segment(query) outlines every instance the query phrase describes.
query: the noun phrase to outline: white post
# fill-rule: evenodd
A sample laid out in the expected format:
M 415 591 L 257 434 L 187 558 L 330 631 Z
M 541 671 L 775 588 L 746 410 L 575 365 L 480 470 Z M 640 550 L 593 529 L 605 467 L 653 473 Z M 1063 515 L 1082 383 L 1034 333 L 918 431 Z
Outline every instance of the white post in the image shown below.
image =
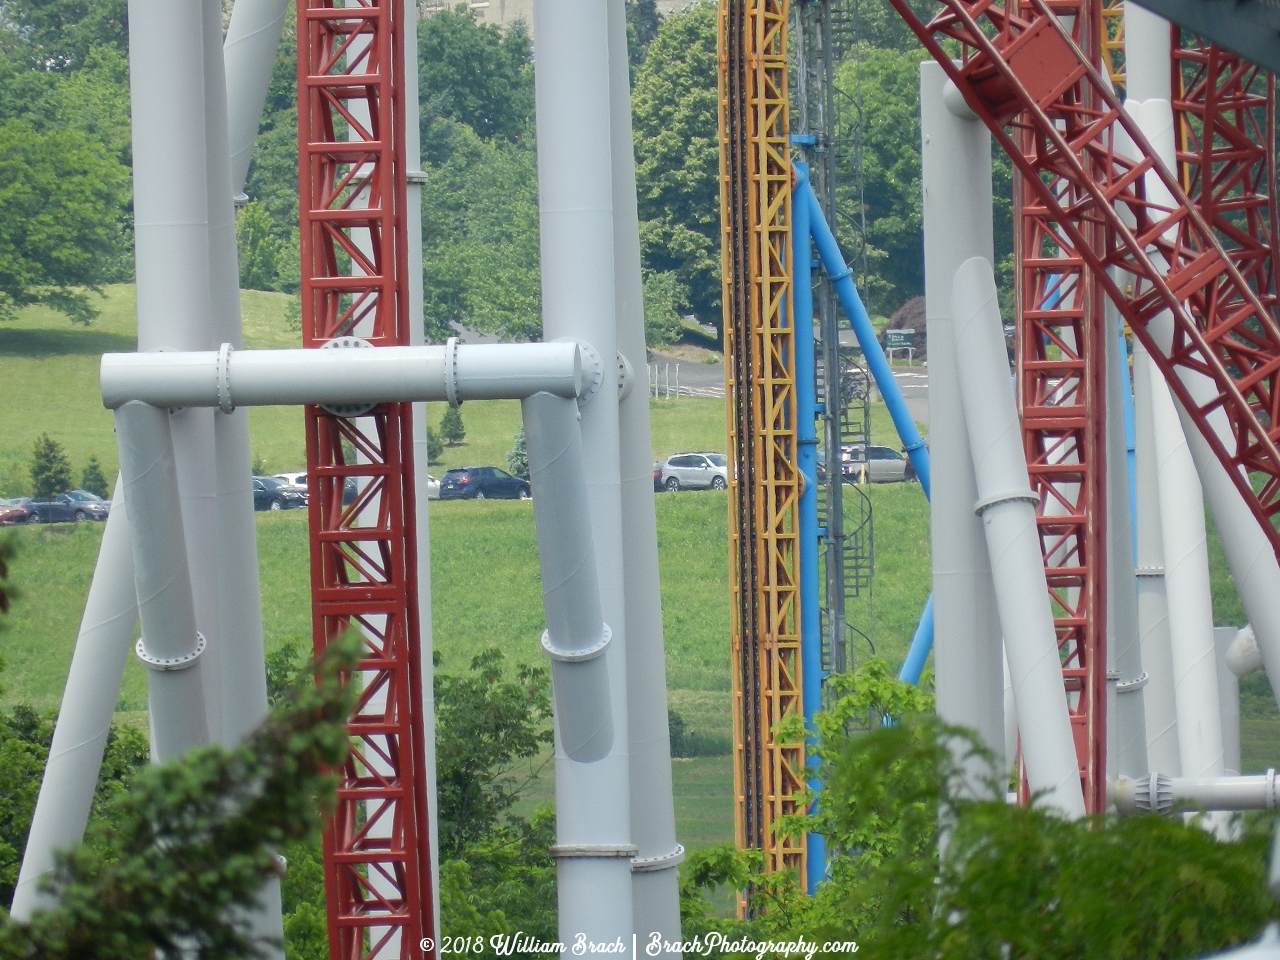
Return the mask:
M 425 774 L 428 792 L 428 832 L 436 944 L 440 943 L 441 910 L 440 905 L 437 779 L 433 675 L 433 648 L 431 588 L 429 504 L 426 487 L 429 464 L 425 403 L 414 403 L 412 415 L 416 512 L 417 576 L 421 676 L 423 702 L 418 705 L 423 718 Z M 406 191 L 407 263 L 411 344 L 418 345 L 425 343 L 423 312 L 422 205 L 417 39 L 418 9 L 416 0 L 403 0 L 405 51 L 403 104 L 405 109 L 405 159 L 409 174 Z
M 82 839 L 94 796 L 106 740 L 110 731 L 125 665 L 132 648 L 137 606 L 128 514 L 121 485 L 117 483 L 84 613 L 10 911 L 13 920 L 29 921 L 32 911 L 57 905 L 38 892 L 39 883 L 52 871 L 54 850 L 68 850 Z
M 539 49 L 539 68 L 535 74 L 544 340 L 573 336 L 590 343 L 602 361 L 600 388 L 581 404 L 582 442 L 591 470 L 586 507 L 590 510 L 604 619 L 614 636 L 604 656 L 609 672 L 615 741 L 608 755 L 590 764 L 571 759 L 557 733 L 556 772 L 559 929 L 566 944 L 581 936 L 588 942 L 627 945 L 633 933 L 629 775 L 624 575 L 621 540 L 617 346 L 615 317 L 608 5 L 587 0 L 535 4 L 534 23 Z
M 1138 609 L 1129 491 L 1121 366 L 1118 313 L 1109 302 L 1106 309 L 1105 352 L 1107 394 L 1106 398 L 1107 590 L 1108 663 L 1119 675 L 1118 681 L 1108 681 L 1108 746 L 1108 778 L 1144 776 L 1148 771 L 1143 693 L 1143 665 L 1139 638 Z
M 187 560 L 187 547 L 178 493 L 178 479 L 168 411 L 133 401 L 116 410 L 115 419 L 125 500 L 133 523 L 131 540 L 142 634 L 136 653 L 148 668 L 149 706 L 153 735 L 152 754 L 157 763 L 179 757 L 191 749 L 211 742 L 203 701 L 202 656 L 208 645 L 198 631 L 193 594 Z
M 1144 347 L 1135 340 L 1133 360 L 1135 402 L 1135 443 L 1138 533 L 1137 556 L 1138 605 L 1142 662 L 1149 679 L 1143 693 L 1149 769 L 1177 776 L 1181 775 L 1168 606 L 1164 569 L 1164 552 L 1160 516 L 1160 488 L 1155 447 L 1152 391 L 1154 386 L 1165 388 Z
M 1035 495 L 1030 488 L 991 264 L 983 258 L 972 258 L 960 266 L 952 288 L 953 332 L 957 365 L 963 373 L 960 383 L 979 500 L 973 507 L 981 514 L 1015 696 L 1024 763 L 1031 791 L 1046 794 L 1046 803 L 1071 819 L 1085 816 L 1085 807 L 1036 522 Z
M 288 6 L 288 0 L 235 0 L 223 47 L 227 82 L 228 124 L 230 147 L 230 184 L 233 196 L 243 193 Z
M 993 257 L 990 135 L 982 122 L 957 116 L 944 104 L 943 91 L 947 78 L 940 65 L 931 60 L 921 64 L 921 101 L 926 304 L 930 357 L 930 460 L 935 479 L 930 507 L 932 552 L 931 561 L 935 616 L 934 663 L 938 715 L 946 722 L 976 730 L 996 756 L 996 770 L 972 764 L 966 789 L 976 796 L 987 796 L 986 781 L 1006 777 L 1016 749 L 1016 738 L 1005 754 L 1002 640 L 982 522 L 973 509 L 978 496 L 960 393 L 959 375 L 952 338 L 951 284 L 959 265 L 972 256 Z
M 1224 752 L 1226 776 L 1239 776 L 1241 772 L 1241 743 L 1239 677 L 1228 667 L 1227 654 L 1238 633 L 1236 627 L 1216 627 L 1214 635 Z
M 1153 375 L 1152 396 L 1156 454 L 1159 462 L 1161 527 L 1164 551 L 1178 734 L 1182 775 L 1190 777 L 1221 776 L 1225 771 L 1213 635 L 1213 624 L 1202 491 L 1172 398 L 1164 381 Z
M 669 943 L 681 941 L 677 867 L 684 856 L 675 829 L 655 511 L 648 396 L 631 381 L 620 392 L 618 405 L 622 540 L 627 546 L 623 558 L 627 647 L 627 674 L 632 838 L 638 853 L 632 866 L 634 929 L 641 939 L 656 931 Z M 634 381 L 646 351 L 626 32 L 625 3 L 612 0 L 608 4 L 611 113 L 612 178 L 617 348 Z

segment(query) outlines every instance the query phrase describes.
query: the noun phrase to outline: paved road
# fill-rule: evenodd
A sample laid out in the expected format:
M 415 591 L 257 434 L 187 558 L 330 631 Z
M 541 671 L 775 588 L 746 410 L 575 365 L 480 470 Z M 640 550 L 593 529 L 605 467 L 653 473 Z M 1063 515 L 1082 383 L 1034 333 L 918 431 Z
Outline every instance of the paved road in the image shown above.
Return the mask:
M 926 367 L 914 367 L 910 368 L 894 368 L 894 375 L 902 391 L 907 407 L 916 421 L 927 426 L 929 422 L 928 375 Z

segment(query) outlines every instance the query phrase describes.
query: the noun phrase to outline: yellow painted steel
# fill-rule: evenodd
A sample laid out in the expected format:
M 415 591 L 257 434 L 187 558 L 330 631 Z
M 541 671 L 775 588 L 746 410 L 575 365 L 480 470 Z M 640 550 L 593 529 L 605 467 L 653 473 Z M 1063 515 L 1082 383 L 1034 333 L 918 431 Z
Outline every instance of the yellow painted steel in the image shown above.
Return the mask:
M 804 877 L 804 838 L 778 838 L 774 829 L 780 817 L 797 812 L 796 796 L 805 788 L 803 744 L 779 742 L 776 725 L 787 716 L 801 715 L 798 507 L 801 479 L 797 466 L 795 377 L 790 275 L 791 179 L 786 55 L 788 0 L 721 0 L 719 10 L 719 98 L 725 341 L 728 431 L 733 468 L 729 495 L 736 808 L 735 831 L 739 847 L 763 849 L 767 871 L 796 870 Z
M 1118 88 L 1123 89 L 1125 85 L 1124 48 L 1124 0 L 1104 0 L 1101 10 L 1102 24 L 1101 35 L 1104 64 L 1113 83 Z

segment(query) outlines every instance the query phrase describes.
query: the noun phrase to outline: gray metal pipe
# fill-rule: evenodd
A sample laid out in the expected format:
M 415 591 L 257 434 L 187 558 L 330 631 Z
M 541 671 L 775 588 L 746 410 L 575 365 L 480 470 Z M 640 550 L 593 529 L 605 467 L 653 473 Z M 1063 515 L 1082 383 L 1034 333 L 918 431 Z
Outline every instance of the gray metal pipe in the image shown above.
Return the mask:
M 1141 654 L 1134 546 L 1132 531 L 1124 415 L 1124 386 L 1121 382 L 1122 362 L 1118 337 L 1119 315 L 1109 302 L 1106 311 L 1105 357 L 1107 395 L 1106 399 L 1107 583 L 1108 671 L 1117 677 L 1108 683 L 1108 776 L 1142 776 L 1148 772 L 1146 723 L 1142 690 L 1146 681 Z
M 952 288 L 953 334 L 958 369 L 965 371 L 960 383 L 979 498 L 973 509 L 980 513 L 990 557 L 998 609 L 1014 691 L 1023 758 L 1031 791 L 1044 794 L 1046 803 L 1070 818 L 1083 817 L 1085 807 L 1036 521 L 1036 497 L 1030 488 L 991 264 L 983 258 L 972 258 L 960 266 Z
M 541 644 L 551 659 L 556 724 L 563 750 L 572 760 L 591 764 L 607 755 L 614 742 L 609 683 L 604 654 L 611 640 L 611 630 L 603 620 L 590 514 L 587 508 L 587 464 L 583 453 L 576 402 L 541 392 L 522 401 L 531 486 L 535 496 L 534 509 L 547 628 Z
M 634 929 L 642 938 L 659 932 L 667 943 L 680 944 L 680 911 L 677 866 L 683 861 L 683 847 L 677 842 L 673 799 L 662 613 L 652 469 L 653 462 L 648 395 L 634 380 L 647 361 L 631 110 L 625 0 L 608 0 L 613 219 L 617 351 L 630 382 L 621 389 L 618 402 L 622 541 L 627 545 L 623 555 L 631 802 L 631 831 L 638 852 L 632 864 Z M 679 960 L 678 954 L 663 954 L 670 960 Z
M 1138 779 L 1121 778 L 1115 783 L 1114 794 L 1117 811 L 1123 815 L 1146 813 L 1169 813 L 1179 809 L 1199 808 L 1208 811 L 1274 810 L 1278 804 L 1277 776 L 1274 768 L 1261 775 L 1190 778 L 1172 777 L 1154 772 L 1150 776 Z
M 57 904 L 38 890 L 41 881 L 53 870 L 53 851 L 67 851 L 81 841 L 92 804 L 106 740 L 109 734 L 138 615 L 128 513 L 121 484 L 117 481 L 111 511 L 105 526 L 97 565 L 90 588 L 30 830 L 10 911 L 12 918 L 26 923 L 35 909 L 49 909 Z
M 974 255 L 993 259 L 990 133 L 980 121 L 958 117 L 945 103 L 946 74 L 934 60 L 921 63 L 921 100 L 926 317 L 930 348 L 930 458 L 935 480 L 930 501 L 934 627 L 935 686 L 939 716 L 949 723 L 975 730 L 996 756 L 995 770 L 964 752 L 959 759 L 966 764 L 965 791 L 976 797 L 988 796 L 988 784 L 1006 779 L 1017 743 L 1005 751 L 1003 696 L 1004 656 L 990 564 L 980 519 L 972 508 L 979 499 L 961 397 L 959 372 L 953 342 L 952 282 L 961 263 Z
M 515 399 L 546 391 L 564 397 L 577 397 L 585 388 L 584 371 L 578 343 L 500 344 L 393 347 L 358 349 L 354 345 L 348 349 L 236 351 L 225 346 L 217 352 L 104 354 L 99 372 L 104 404 L 111 410 L 133 399 L 164 407 L 220 407 L 227 410 L 242 406 L 305 404 L 361 404 L 400 401 Z
M 206 642 L 197 629 L 174 452 L 168 412 L 142 403 L 128 403 L 115 412 L 115 420 L 123 487 L 132 529 L 131 540 L 142 638 L 137 642 L 137 654 L 149 670 L 149 703 L 153 735 L 153 755 L 159 763 L 181 755 L 192 748 L 209 744 L 200 661 Z
M 235 0 L 223 45 L 226 76 L 226 94 L 230 148 L 231 196 L 243 193 L 288 6 L 288 0 Z
M 543 328 L 544 338 L 573 337 L 590 344 L 603 361 L 599 388 L 580 404 L 582 441 L 591 467 L 587 490 L 604 617 L 614 634 L 604 659 L 608 666 L 613 717 L 614 748 L 596 763 L 578 763 L 559 744 L 556 757 L 557 865 L 560 939 L 568 943 L 581 935 L 590 942 L 624 942 L 634 934 L 631 859 L 636 853 L 631 834 L 626 632 L 621 504 L 615 283 L 608 5 L 594 0 L 561 0 L 534 4 L 534 30 L 538 46 L 538 68 L 535 74 Z
M 1139 625 L 1142 661 L 1148 680 L 1142 691 L 1149 767 L 1179 775 L 1181 770 L 1174 688 L 1174 676 L 1164 568 L 1164 554 L 1160 515 L 1160 490 L 1156 452 L 1152 390 L 1164 386 L 1144 347 L 1135 340 L 1133 360 L 1135 403 L 1135 450 L 1137 497 L 1137 580 Z

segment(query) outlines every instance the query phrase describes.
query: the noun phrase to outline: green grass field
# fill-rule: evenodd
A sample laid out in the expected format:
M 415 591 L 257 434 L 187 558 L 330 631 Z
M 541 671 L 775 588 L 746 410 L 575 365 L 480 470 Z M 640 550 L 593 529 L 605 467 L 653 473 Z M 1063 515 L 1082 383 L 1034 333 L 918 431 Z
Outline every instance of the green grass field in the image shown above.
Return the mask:
M 117 469 L 111 417 L 100 405 L 97 383 L 98 355 L 105 351 L 131 351 L 135 347 L 132 287 L 109 288 L 98 320 L 89 328 L 76 328 L 47 311 L 31 309 L 0 331 L 0 495 L 27 494 L 26 463 L 36 436 L 46 431 L 66 447 L 77 476 L 89 454 L 97 454 L 109 475 Z M 474 653 L 497 645 L 515 662 L 544 663 L 538 642 L 543 622 L 531 504 L 488 501 L 430 503 L 433 641 L 447 671 L 463 671 Z M 729 609 L 726 494 L 707 491 L 656 497 L 670 706 L 697 732 L 727 741 L 731 736 L 728 645 Z M 0 642 L 7 663 L 2 704 L 26 701 L 45 711 L 58 706 L 101 536 L 100 524 L 17 528 L 20 553 L 12 575 L 21 592 Z M 901 662 L 929 590 L 928 512 L 918 484 L 870 486 L 874 514 L 876 575 L 871 591 L 851 602 L 850 616 L 891 663 Z M 258 514 L 258 547 L 268 644 L 310 634 L 306 512 Z M 677 761 L 674 768 L 679 836 L 690 849 L 732 837 L 732 774 L 729 756 Z M 691 449 L 726 449 L 723 400 L 682 398 L 651 402 L 655 457 Z M 492 402 L 464 404 L 465 441 L 447 449 L 433 472 L 468 464 L 503 464 L 520 424 L 518 403 Z M 252 448 L 270 473 L 303 468 L 305 461 L 301 410 L 285 408 L 251 410 Z M 247 292 L 242 296 L 248 347 L 296 346 L 298 335 L 287 330 L 283 295 Z M 1243 732 L 1246 771 L 1280 765 L 1280 720 L 1249 719 Z M 1212 540 L 1215 611 L 1220 624 L 1244 621 L 1216 539 Z M 143 669 L 130 659 L 117 709 L 138 716 L 147 704 Z M 898 446 L 884 406 L 873 407 L 872 430 L 875 441 Z M 527 803 L 551 796 L 549 770 L 534 788 Z M 429 409 L 429 422 L 438 426 L 444 404 Z

